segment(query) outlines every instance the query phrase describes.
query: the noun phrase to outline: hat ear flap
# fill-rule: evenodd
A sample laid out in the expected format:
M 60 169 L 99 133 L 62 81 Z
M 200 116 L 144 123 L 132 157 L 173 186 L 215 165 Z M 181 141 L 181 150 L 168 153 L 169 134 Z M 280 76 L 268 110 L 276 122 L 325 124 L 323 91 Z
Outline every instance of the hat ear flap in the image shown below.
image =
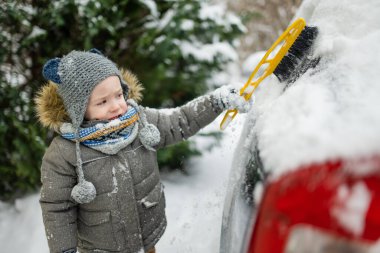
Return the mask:
M 89 50 L 89 52 L 101 55 L 103 56 L 103 53 L 99 50 L 95 48 L 93 48 Z
M 61 60 L 60 58 L 53 58 L 55 59 L 50 59 L 49 61 L 45 63 L 42 73 L 45 79 L 53 81 L 54 83 L 61 84 L 61 80 L 58 74 L 58 67 Z

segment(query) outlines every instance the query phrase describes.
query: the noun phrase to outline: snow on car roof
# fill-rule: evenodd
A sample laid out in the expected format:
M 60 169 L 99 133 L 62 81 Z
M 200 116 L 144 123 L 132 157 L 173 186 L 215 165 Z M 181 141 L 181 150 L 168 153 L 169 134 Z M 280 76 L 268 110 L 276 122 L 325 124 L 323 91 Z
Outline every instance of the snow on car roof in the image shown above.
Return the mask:
M 247 148 L 247 136 L 251 136 L 249 149 L 257 145 L 265 168 L 277 175 L 305 164 L 339 158 L 349 159 L 380 154 L 380 84 L 379 80 L 380 60 L 380 2 L 376 0 L 361 1 L 355 0 L 330 1 L 326 0 L 308 0 L 303 2 L 296 16 L 305 18 L 309 26 L 318 26 L 319 34 L 314 44 L 314 56 L 321 56 L 321 60 L 316 69 L 307 72 L 293 84 L 287 88 L 274 77 L 268 78 L 261 84 L 255 93 L 255 106 L 248 116 L 242 135 L 240 149 Z M 245 152 L 236 152 L 238 155 Z

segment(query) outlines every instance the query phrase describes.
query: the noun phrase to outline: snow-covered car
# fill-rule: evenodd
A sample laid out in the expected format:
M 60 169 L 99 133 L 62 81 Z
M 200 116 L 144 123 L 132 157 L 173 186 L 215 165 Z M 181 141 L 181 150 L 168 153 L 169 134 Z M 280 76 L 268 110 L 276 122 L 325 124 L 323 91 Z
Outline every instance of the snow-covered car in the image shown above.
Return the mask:
M 234 158 L 224 209 L 220 248 L 221 253 L 296 253 L 348 252 L 359 253 L 380 252 L 380 83 L 379 79 L 380 63 L 380 2 L 376 0 L 361 1 L 354 0 L 331 1 L 327 0 L 305 0 L 295 16 L 305 18 L 308 25 L 316 26 L 320 32 L 313 45 L 312 57 L 320 59 L 319 64 L 305 73 L 291 85 L 282 83 L 273 75 L 264 80 L 255 92 L 255 106 L 247 116 Z

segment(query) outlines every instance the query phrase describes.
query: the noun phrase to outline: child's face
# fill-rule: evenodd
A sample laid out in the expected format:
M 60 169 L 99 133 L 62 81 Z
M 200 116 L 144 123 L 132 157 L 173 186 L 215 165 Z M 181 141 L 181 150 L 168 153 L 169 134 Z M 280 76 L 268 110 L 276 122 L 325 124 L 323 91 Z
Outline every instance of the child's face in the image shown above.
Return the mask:
M 111 120 L 117 118 L 126 113 L 128 106 L 125 100 L 119 77 L 115 76 L 110 76 L 95 86 L 95 87 L 90 96 L 85 115 L 85 119 L 90 121 L 95 120 Z

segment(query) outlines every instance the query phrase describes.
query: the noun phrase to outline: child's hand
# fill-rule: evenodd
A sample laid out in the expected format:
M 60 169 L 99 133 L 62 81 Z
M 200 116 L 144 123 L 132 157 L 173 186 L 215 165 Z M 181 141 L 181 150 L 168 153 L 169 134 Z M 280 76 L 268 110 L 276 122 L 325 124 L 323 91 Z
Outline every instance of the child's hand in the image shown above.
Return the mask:
M 248 112 L 251 108 L 253 104 L 253 95 L 249 101 L 247 101 L 239 94 L 239 90 L 234 87 L 231 85 L 227 85 L 219 88 L 215 90 L 212 94 L 215 100 L 214 103 L 224 110 L 235 109 L 237 109 L 239 112 L 244 113 Z

